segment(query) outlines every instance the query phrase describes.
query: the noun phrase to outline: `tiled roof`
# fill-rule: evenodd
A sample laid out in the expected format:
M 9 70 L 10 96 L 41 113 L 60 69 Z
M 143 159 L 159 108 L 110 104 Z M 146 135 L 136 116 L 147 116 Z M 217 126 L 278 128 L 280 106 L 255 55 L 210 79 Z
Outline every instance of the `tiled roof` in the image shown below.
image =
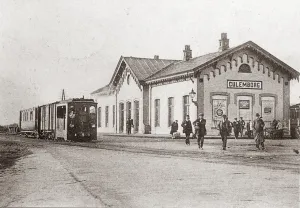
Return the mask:
M 121 59 L 119 62 L 119 64 L 122 59 L 126 60 L 125 61 L 129 66 L 139 81 L 143 81 L 144 80 L 148 77 L 157 72 L 163 68 L 175 62 L 178 62 L 178 60 L 160 59 L 141 58 L 133 57 L 121 57 Z M 107 95 L 115 89 L 115 85 L 114 87 L 111 83 L 103 87 L 92 92 L 91 94 Z M 118 69 L 119 68 L 115 69 L 118 70 Z
M 92 92 L 91 94 L 95 94 L 98 93 L 100 95 L 107 95 L 114 90 L 115 87 L 111 85 L 107 84 L 109 85 L 107 85 Z
M 178 60 L 158 59 L 143 58 L 131 57 L 124 57 L 125 62 L 127 63 L 139 81 L 143 81 L 144 80 L 148 77 L 159 71 L 165 67 L 175 62 L 178 62 Z
M 203 66 L 208 63 L 216 61 L 218 59 L 224 58 L 224 56 L 226 56 L 246 47 L 250 47 L 266 57 L 280 65 L 290 73 L 291 77 L 295 79 L 299 79 L 299 77 L 300 73 L 296 70 L 292 68 L 274 56 L 256 44 L 251 41 L 246 42 L 240 45 L 221 52 L 210 53 L 205 55 L 194 58 L 188 61 L 182 61 L 174 63 L 164 68 L 160 71 L 147 78 L 146 81 L 149 81 L 181 73 L 186 72 L 193 70 L 198 67 Z
M 181 61 L 173 63 L 170 65 L 164 68 L 146 79 L 149 80 L 164 77 L 175 74 L 188 71 L 193 69 L 198 66 L 199 66 L 216 57 L 220 55 L 222 53 L 220 52 L 214 52 L 216 53 L 211 53 L 191 59 L 188 61 Z
M 131 69 L 134 74 L 139 81 L 148 81 L 150 82 L 157 79 L 192 71 L 195 70 L 203 70 L 197 67 L 205 67 L 209 64 L 212 63 L 246 47 L 249 47 L 261 54 L 267 58 L 282 66 L 290 74 L 292 78 L 299 79 L 300 73 L 283 62 L 274 56 L 251 41 L 249 41 L 240 45 L 221 52 L 216 52 L 193 58 L 188 61 L 184 61 L 164 59 L 136 58 L 138 57 L 121 57 L 115 73 L 117 72 L 119 64 L 123 59 L 128 65 Z M 108 94 L 114 90 L 113 85 L 107 85 L 91 93 L 93 94 L 98 93 L 105 95 Z

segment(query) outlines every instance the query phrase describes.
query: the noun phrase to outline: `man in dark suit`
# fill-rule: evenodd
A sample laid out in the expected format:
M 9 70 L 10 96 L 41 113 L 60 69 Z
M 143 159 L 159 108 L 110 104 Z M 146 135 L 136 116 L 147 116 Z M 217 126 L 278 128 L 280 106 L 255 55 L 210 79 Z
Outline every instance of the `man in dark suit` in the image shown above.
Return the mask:
M 195 130 L 195 132 L 197 139 L 199 149 L 202 149 L 203 150 L 204 137 L 206 134 L 206 121 L 203 117 L 205 116 L 203 115 L 205 114 L 201 113 L 199 114 L 199 118 L 194 121 L 193 123 Z
M 223 115 L 223 120 L 219 122 L 219 125 L 218 126 L 222 140 L 223 144 L 223 150 L 226 150 L 227 142 L 227 137 L 229 136 L 230 130 L 231 129 L 230 126 L 230 121 L 229 123 L 228 119 L 226 115 Z
M 127 134 L 131 134 L 131 129 L 133 126 L 133 120 L 134 119 L 128 118 L 126 122 Z
M 264 136 L 264 130 L 265 124 L 264 122 L 258 113 L 256 113 L 256 118 L 253 123 L 253 127 L 254 133 L 256 144 L 257 149 L 260 149 L 260 144 L 263 150 L 265 149 L 264 142 L 265 141 Z
M 232 124 L 234 131 L 235 139 L 238 139 L 238 136 L 241 128 L 241 124 L 240 123 L 237 119 L 238 118 L 234 118 L 234 120 Z
M 186 141 L 185 139 L 186 145 L 190 145 L 190 134 L 193 133 L 192 126 L 189 115 L 187 115 L 186 118 L 186 120 L 182 122 L 181 126 L 183 127 L 183 133 L 185 133 L 186 137 Z
M 241 137 L 243 137 L 243 133 L 245 126 L 245 120 L 244 122 L 243 117 L 240 117 L 240 122 L 239 120 L 240 124 L 240 129 Z
M 172 136 L 172 138 L 176 138 L 174 137 L 176 136 L 172 135 L 178 131 L 178 120 L 175 120 L 171 125 L 171 129 L 170 133 Z

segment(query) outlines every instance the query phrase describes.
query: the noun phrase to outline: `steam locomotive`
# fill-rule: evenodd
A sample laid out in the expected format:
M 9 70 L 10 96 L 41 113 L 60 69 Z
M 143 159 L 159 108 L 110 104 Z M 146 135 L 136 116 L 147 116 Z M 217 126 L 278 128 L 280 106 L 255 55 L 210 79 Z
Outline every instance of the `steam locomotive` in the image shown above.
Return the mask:
M 97 119 L 96 117 L 97 113 L 97 103 L 95 103 L 93 99 L 74 98 L 72 99 L 59 101 L 40 106 L 27 109 L 20 111 L 19 123 L 20 129 L 20 134 L 24 135 L 27 137 L 43 138 L 48 139 L 70 141 L 89 141 L 97 139 L 97 127 L 96 129 Z

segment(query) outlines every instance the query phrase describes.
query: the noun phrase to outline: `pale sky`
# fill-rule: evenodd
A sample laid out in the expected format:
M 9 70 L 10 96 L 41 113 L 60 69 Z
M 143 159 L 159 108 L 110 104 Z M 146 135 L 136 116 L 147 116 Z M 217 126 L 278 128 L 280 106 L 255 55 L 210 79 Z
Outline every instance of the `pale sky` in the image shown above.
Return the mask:
M 227 32 L 232 47 L 251 40 L 271 53 L 295 69 L 300 71 L 300 1 L 244 0 L 229 1 L 225 0 L 152 0 L 146 1 L 134 0 L 0 0 L 0 124 L 6 124 L 18 122 L 19 110 L 55 101 L 60 99 L 62 89 L 65 89 L 67 97 L 76 97 L 89 96 L 90 92 L 107 84 L 116 66 L 120 56 L 152 57 L 157 54 L 161 58 L 182 59 L 184 45 L 190 44 L 194 57 L 218 50 L 218 41 L 222 32 Z M 294 80 L 291 86 L 291 103 L 300 103 L 300 84 Z

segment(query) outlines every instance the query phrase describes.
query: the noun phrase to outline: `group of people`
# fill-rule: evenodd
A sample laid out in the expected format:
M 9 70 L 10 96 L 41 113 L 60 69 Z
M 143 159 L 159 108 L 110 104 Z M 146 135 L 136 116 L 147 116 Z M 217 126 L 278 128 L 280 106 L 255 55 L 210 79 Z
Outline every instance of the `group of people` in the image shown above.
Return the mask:
M 183 132 L 185 135 L 185 141 L 186 145 L 190 145 L 190 135 L 193 134 L 193 125 L 195 130 L 195 135 L 197 139 L 198 148 L 203 150 L 204 138 L 207 133 L 206 128 L 206 119 L 204 119 L 204 114 L 200 113 L 198 118 L 193 122 L 190 121 L 190 117 L 191 116 L 187 115 L 185 120 L 183 121 L 181 125 L 183 128 Z M 222 120 L 218 123 L 218 127 L 219 131 L 222 141 L 222 149 L 226 151 L 227 142 L 227 138 L 232 131 L 232 127 L 234 134 L 236 140 L 239 135 L 243 136 L 243 132 L 245 127 L 245 122 L 241 116 L 239 122 L 236 117 L 232 123 L 231 123 L 226 115 L 222 115 Z M 263 121 L 261 116 L 257 113 L 254 121 L 252 126 L 256 143 L 256 147 L 260 150 L 260 146 L 263 150 L 265 149 L 264 144 L 264 135 L 263 130 L 265 125 Z M 170 134 L 173 136 L 178 130 L 178 120 L 175 120 L 172 124 Z
M 272 128 L 278 130 L 282 129 L 283 127 L 282 122 L 281 124 L 280 120 L 273 119 L 275 120 L 272 121 Z

